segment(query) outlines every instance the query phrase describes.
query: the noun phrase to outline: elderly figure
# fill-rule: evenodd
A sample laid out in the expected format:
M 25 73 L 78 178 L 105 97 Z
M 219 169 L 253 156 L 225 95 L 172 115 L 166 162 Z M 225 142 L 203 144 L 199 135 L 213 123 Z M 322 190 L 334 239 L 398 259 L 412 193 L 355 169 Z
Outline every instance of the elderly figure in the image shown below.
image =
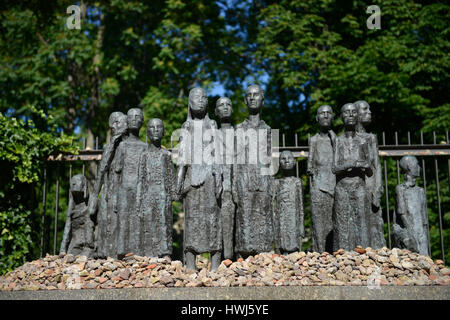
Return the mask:
M 222 226 L 223 252 L 224 259 L 232 259 L 234 252 L 233 248 L 234 240 L 234 223 L 236 206 L 232 196 L 232 181 L 234 157 L 234 129 L 231 124 L 232 106 L 231 100 L 226 97 L 221 97 L 216 102 L 215 114 L 219 118 L 220 124 L 220 133 L 217 138 L 217 142 L 222 144 L 215 150 L 219 153 L 220 159 L 220 163 L 219 163 L 222 180 L 223 190 L 220 198 L 219 204 L 221 212 Z
M 369 246 L 373 248 L 381 248 L 386 246 L 386 241 L 384 235 L 384 222 L 382 217 L 382 213 L 380 205 L 380 200 L 383 193 L 381 165 L 380 159 L 378 153 L 378 143 L 376 134 L 366 132 L 366 128 L 371 122 L 372 118 L 369 104 L 365 101 L 361 100 L 354 103 L 358 111 L 358 121 L 356 129 L 358 135 L 365 139 L 369 147 L 369 151 L 371 155 L 371 167 L 372 175 L 366 177 L 366 186 L 371 204 L 370 207 L 369 216 L 366 218 L 369 224 Z
M 416 185 L 416 180 L 420 175 L 420 167 L 416 158 L 412 156 L 404 156 L 400 161 L 400 166 L 404 174 L 404 179 L 402 183 L 396 187 L 396 209 L 394 219 L 393 234 L 394 246 L 401 248 L 405 248 L 412 251 L 417 252 L 422 255 L 430 255 L 427 212 L 426 195 L 424 189 Z
M 320 132 L 313 136 L 310 140 L 307 167 L 307 173 L 311 178 L 311 184 L 310 188 L 311 202 L 312 234 L 312 243 L 314 252 L 331 252 L 333 249 L 332 240 L 333 242 L 333 232 L 332 216 L 334 200 L 334 191 L 336 183 L 336 179 L 332 170 L 333 150 L 333 146 L 336 136 L 331 128 L 334 115 L 332 108 L 327 105 L 321 105 L 317 111 L 316 120 L 319 124 Z
M 62 243 L 61 242 L 60 252 L 76 255 L 83 255 L 88 257 L 92 257 L 94 253 L 94 224 L 88 212 L 87 199 L 85 195 L 85 189 L 87 181 L 83 174 L 79 174 L 72 177 L 70 181 L 70 196 L 68 210 Z
M 211 149 L 214 144 L 214 132 L 217 128 L 216 122 L 210 119 L 207 112 L 207 99 L 206 92 L 200 88 L 193 88 L 189 94 L 188 119 L 183 123 L 180 143 L 177 178 L 177 192 L 183 200 L 183 204 L 185 216 L 184 239 L 184 248 L 186 267 L 190 269 L 195 269 L 196 254 L 205 253 L 210 253 L 212 270 L 216 270 L 220 264 L 222 243 L 221 216 L 217 199 L 221 196 L 221 181 L 220 176 L 216 171 L 213 161 L 214 155 Z
M 295 176 L 295 160 L 291 151 L 283 151 L 280 156 L 280 165 L 282 173 L 282 178 L 275 180 L 274 187 L 274 193 L 275 199 L 274 204 L 275 210 L 274 220 L 275 232 L 275 247 L 280 253 L 284 255 L 301 250 L 302 237 L 304 237 L 304 216 L 303 203 L 302 184 L 301 179 Z
M 138 177 L 138 167 L 140 155 L 147 150 L 147 144 L 143 142 L 139 139 L 139 131 L 143 123 L 144 119 L 141 109 L 135 108 L 131 108 L 127 113 L 128 136 L 119 145 L 117 149 L 117 158 L 115 164 L 115 172 L 118 176 L 118 189 L 117 196 L 114 200 L 113 206 L 118 215 L 118 234 L 117 251 L 119 259 L 128 253 L 133 252 L 139 252 L 139 233 L 135 231 L 139 229 L 139 221 L 135 206 Z
M 337 250 L 341 248 L 345 250 L 352 250 L 359 245 L 367 247 L 369 242 L 368 235 L 368 222 L 366 219 L 370 210 L 370 204 L 368 194 L 365 183 L 366 174 L 370 174 L 370 168 L 371 160 L 368 146 L 366 140 L 356 134 L 357 114 L 356 106 L 351 103 L 347 103 L 341 109 L 341 115 L 345 128 L 345 132 L 336 138 L 336 142 L 333 155 L 333 161 L 332 170 L 336 175 L 335 199 L 333 215 L 333 249 Z
M 264 96 L 263 91 L 259 85 L 251 85 L 246 89 L 245 100 L 249 113 L 249 118 L 237 125 L 235 130 L 237 145 L 233 184 L 233 196 L 237 203 L 235 231 L 235 252 L 240 257 L 271 251 L 273 242 L 273 210 L 272 206 L 273 186 L 273 178 L 269 171 L 271 156 L 271 129 L 260 117 L 261 110 L 264 103 Z
M 113 209 L 113 198 L 117 196 L 117 191 L 118 187 L 116 182 L 117 178 L 114 171 L 116 150 L 119 144 L 127 132 L 127 116 L 120 112 L 112 112 L 109 118 L 109 125 L 112 137 L 109 143 L 104 146 L 102 154 L 102 158 L 99 165 L 96 180 L 94 186 L 93 195 L 89 200 L 89 213 L 92 218 L 97 221 L 97 257 L 105 258 L 108 257 L 117 257 L 117 242 L 118 222 L 117 213 Z M 98 206 L 98 195 L 101 190 L 100 203 Z
M 140 155 L 139 164 L 137 185 L 136 208 L 139 218 L 139 229 L 133 231 L 139 233 L 140 249 L 137 253 L 140 255 L 150 257 L 157 257 L 170 256 L 172 253 L 172 227 L 173 223 L 172 202 L 175 197 L 175 180 L 174 169 L 170 153 L 161 147 L 161 140 L 165 133 L 163 121 L 159 119 L 151 119 L 148 123 L 147 130 L 147 134 L 150 144 L 147 150 Z

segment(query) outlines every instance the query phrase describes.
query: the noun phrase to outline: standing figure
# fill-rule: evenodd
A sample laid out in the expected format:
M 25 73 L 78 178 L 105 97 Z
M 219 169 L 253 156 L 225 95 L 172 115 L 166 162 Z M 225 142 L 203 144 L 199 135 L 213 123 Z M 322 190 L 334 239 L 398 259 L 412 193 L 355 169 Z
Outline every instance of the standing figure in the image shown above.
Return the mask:
M 177 178 L 177 192 L 183 200 L 183 204 L 185 216 L 184 237 L 184 248 L 186 267 L 195 271 L 195 264 L 196 254 L 205 253 L 210 253 L 211 261 L 211 270 L 215 270 L 220 266 L 222 242 L 221 217 L 217 199 L 221 196 L 221 180 L 220 175 L 216 174 L 215 166 L 212 162 L 213 156 L 212 152 L 208 154 L 209 147 L 214 146 L 214 132 L 217 128 L 216 122 L 209 118 L 207 111 L 207 99 L 206 92 L 201 88 L 193 88 L 189 94 L 188 114 L 187 121 L 183 123 L 180 143 Z
M 320 128 L 320 132 L 313 136 L 310 140 L 307 167 L 307 173 L 311 178 L 310 194 L 311 199 L 312 237 L 313 252 L 332 252 L 333 248 L 333 229 L 332 216 L 334 200 L 334 191 L 336 183 L 336 177 L 332 171 L 333 149 L 333 145 L 336 139 L 336 135 L 331 128 L 334 115 L 332 108 L 327 105 L 321 105 L 317 111 L 316 119 Z
M 376 134 L 366 132 L 366 128 L 371 122 L 371 113 L 369 104 L 365 101 L 358 101 L 354 103 L 358 111 L 358 121 L 356 129 L 358 135 L 362 136 L 367 142 L 371 156 L 371 166 L 372 176 L 366 176 L 366 185 L 371 205 L 371 209 L 367 218 L 369 225 L 369 246 L 376 249 L 381 248 L 386 246 L 386 241 L 384 235 L 384 223 L 380 203 L 381 197 L 383 193 L 381 164 L 378 152 L 378 143 Z
M 94 224 L 90 217 L 88 210 L 88 197 L 85 196 L 85 189 L 87 181 L 83 174 L 79 174 L 72 177 L 70 181 L 70 196 L 68 210 L 62 243 L 61 242 L 60 253 L 66 253 L 76 255 L 83 255 L 89 257 L 93 257 L 94 251 Z
M 245 102 L 249 111 L 249 118 L 236 126 L 236 135 L 237 147 L 232 192 L 237 204 L 235 231 L 235 251 L 238 257 L 242 257 L 271 251 L 273 243 L 273 207 L 272 203 L 273 189 L 273 177 L 268 170 L 271 164 L 271 129 L 260 117 L 261 109 L 264 103 L 264 96 L 263 91 L 259 85 L 251 85 L 246 89 Z M 264 154 L 270 161 L 263 161 Z
M 430 256 L 427 211 L 426 195 L 424 189 L 416 185 L 416 180 L 420 175 L 420 167 L 417 160 L 414 156 L 404 156 L 400 161 L 400 166 L 404 173 L 404 179 L 402 183 L 396 187 L 396 209 L 394 217 L 393 236 L 394 247 L 405 248 L 412 251 L 417 252 L 422 255 L 426 255 Z
M 153 257 L 171 256 L 172 252 L 172 229 L 173 225 L 172 202 L 175 197 L 175 174 L 170 152 L 161 147 L 161 140 L 165 133 L 163 121 L 155 118 L 148 121 L 147 133 L 150 143 L 148 150 L 142 153 L 139 159 L 138 179 L 137 184 L 136 209 L 140 220 L 139 229 L 134 231 L 139 233 L 140 249 L 137 253 L 142 256 Z
M 234 252 L 233 248 L 234 242 L 234 223 L 236 206 L 232 194 L 232 183 L 234 151 L 234 129 L 231 124 L 232 106 L 231 100 L 226 97 L 222 97 L 217 100 L 216 104 L 215 115 L 219 118 L 221 127 L 220 128 L 221 133 L 219 142 L 223 142 L 220 151 L 222 183 L 223 188 L 219 204 L 221 212 L 222 226 L 223 252 L 224 259 L 232 259 Z
M 112 257 L 117 258 L 117 250 L 118 222 L 117 213 L 113 209 L 113 198 L 117 196 L 117 185 L 114 171 L 116 150 L 123 137 L 127 132 L 127 116 L 120 112 L 113 112 L 109 118 L 109 125 L 112 137 L 109 143 L 104 146 L 100 163 L 94 187 L 93 195 L 89 200 L 89 213 L 93 220 L 97 222 L 97 231 L 96 256 L 100 258 Z M 100 200 L 100 204 L 98 204 L 98 195 L 102 189 Z
M 283 151 L 280 156 L 280 166 L 282 171 L 283 177 L 275 181 L 274 190 L 275 202 L 274 200 L 275 210 L 274 222 L 275 230 L 275 247 L 280 253 L 285 255 L 297 251 L 301 251 L 302 238 L 304 237 L 304 212 L 303 203 L 302 184 L 301 179 L 295 176 L 295 160 L 291 151 Z
M 147 150 L 147 144 L 143 142 L 139 139 L 139 132 L 144 120 L 143 115 L 141 110 L 137 108 L 132 108 L 127 113 L 128 136 L 119 145 L 117 149 L 117 158 L 115 164 L 115 172 L 117 175 L 118 192 L 113 204 L 114 208 L 118 216 L 118 230 L 117 253 L 120 260 L 127 253 L 139 251 L 139 221 L 135 206 L 138 177 L 138 167 L 140 155 Z
M 336 138 L 336 142 L 333 155 L 333 163 L 332 170 L 336 175 L 335 200 L 333 214 L 333 248 L 335 251 L 339 249 L 352 250 L 359 245 L 367 247 L 369 242 L 368 231 L 368 223 L 366 219 L 370 210 L 370 204 L 367 189 L 366 191 L 365 180 L 366 174 L 369 173 L 371 160 L 368 146 L 366 140 L 356 134 L 357 114 L 356 106 L 351 103 L 347 103 L 341 109 L 341 115 L 345 128 L 345 132 Z

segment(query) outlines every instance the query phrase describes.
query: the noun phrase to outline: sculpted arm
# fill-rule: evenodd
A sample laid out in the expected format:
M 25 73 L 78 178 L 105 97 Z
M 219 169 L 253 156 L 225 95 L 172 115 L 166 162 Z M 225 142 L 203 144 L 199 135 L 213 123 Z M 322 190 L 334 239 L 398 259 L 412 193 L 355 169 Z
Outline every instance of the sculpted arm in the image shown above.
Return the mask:
M 145 185 L 144 181 L 146 178 L 145 173 L 146 175 L 145 165 L 146 167 L 146 159 L 145 152 L 139 157 L 138 172 L 137 184 L 136 199 L 136 207 L 137 213 L 140 217 L 142 215 L 141 204 L 142 203 L 143 187 Z
M 426 194 L 424 189 L 421 189 L 422 199 L 423 200 L 421 204 L 422 206 L 422 210 L 421 210 L 423 222 L 423 227 L 424 225 L 425 230 L 428 230 L 429 222 L 428 223 L 427 212 L 427 207 Z
M 299 203 L 297 204 L 298 206 L 299 220 L 300 226 L 300 234 L 302 238 L 305 236 L 304 223 L 304 209 L 303 200 L 302 183 L 300 179 L 298 179 L 297 182 L 297 191 L 298 199 Z
M 315 141 L 317 140 L 313 137 L 311 138 L 310 139 L 309 148 L 307 164 L 307 174 L 309 175 L 313 175 L 314 173 L 314 166 L 313 168 L 314 159 L 313 159 L 315 151 L 316 146 Z
M 337 174 L 342 173 L 355 166 L 354 162 L 350 163 L 349 161 L 342 161 L 341 156 L 340 148 L 342 147 L 339 141 L 339 139 L 336 139 L 336 144 L 334 149 L 333 150 L 332 173 Z
M 222 166 L 214 163 L 213 166 L 213 173 L 215 177 L 215 194 L 217 199 L 219 199 L 221 195 L 223 186 L 222 181 Z M 214 133 L 212 136 L 213 141 L 210 142 L 214 145 L 215 145 L 217 137 L 216 138 L 215 134 L 217 131 L 217 123 L 213 120 L 211 120 L 211 129 L 212 129 Z M 217 150 L 213 151 L 217 153 Z
M 174 169 L 174 165 L 173 165 L 171 153 L 167 152 L 166 157 L 165 156 L 168 176 L 168 189 L 170 193 L 170 197 L 172 201 L 174 201 L 178 200 L 178 195 L 176 191 L 176 179 Z
M 73 199 L 71 193 L 69 197 L 69 202 L 68 206 L 66 219 L 63 237 L 60 248 L 60 253 L 67 253 L 67 251 L 69 244 L 71 236 L 71 213 L 73 205 Z
M 278 199 L 277 194 L 278 196 L 278 191 L 279 181 L 275 180 L 273 184 L 272 204 L 273 208 L 274 230 L 274 245 L 276 250 L 279 250 L 281 245 L 280 240 L 281 235 L 280 234 L 280 220 L 278 208 L 279 208 Z
M 374 133 L 373 138 L 373 143 L 374 147 L 373 150 L 373 154 L 375 166 L 375 173 L 374 171 L 376 182 L 376 196 L 374 200 L 374 205 L 377 207 L 381 206 L 380 205 L 380 200 L 382 195 L 384 191 L 382 183 L 382 171 L 380 158 L 378 152 L 378 144 L 377 137 Z
M 399 184 L 396 188 L 396 204 L 395 202 L 397 218 L 398 221 L 394 221 L 398 224 L 403 227 L 406 227 L 405 221 L 405 217 L 404 216 L 407 210 L 406 209 L 406 205 L 404 197 L 403 191 L 400 185 Z
M 190 151 L 190 137 L 188 129 L 189 129 L 189 123 L 185 122 L 182 126 L 181 131 L 179 147 L 178 153 L 177 168 L 177 173 L 176 192 L 179 198 L 182 198 L 182 193 L 187 167 L 187 158 L 191 156 Z

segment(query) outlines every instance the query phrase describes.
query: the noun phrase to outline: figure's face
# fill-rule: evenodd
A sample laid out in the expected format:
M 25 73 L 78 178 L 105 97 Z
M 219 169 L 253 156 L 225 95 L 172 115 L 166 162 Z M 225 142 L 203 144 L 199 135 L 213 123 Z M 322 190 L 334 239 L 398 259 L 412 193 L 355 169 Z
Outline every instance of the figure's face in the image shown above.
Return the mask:
M 416 158 L 412 158 L 410 162 L 409 168 L 411 176 L 416 177 L 416 178 L 420 176 L 421 169 L 419 165 L 418 160 Z
M 70 182 L 72 192 L 77 192 L 75 193 L 84 192 L 84 186 L 85 188 L 84 182 L 81 176 L 77 175 L 73 177 L 72 178 Z
M 208 102 L 208 99 L 205 91 L 201 89 L 198 89 L 193 92 L 192 93 L 189 98 L 189 104 L 192 111 L 196 113 L 202 113 L 206 111 Z
M 161 140 L 164 135 L 164 125 L 161 119 L 151 119 L 148 125 L 147 132 L 148 138 L 152 141 L 161 141 Z
M 127 121 L 127 116 L 125 115 L 120 115 L 117 120 L 117 123 L 116 134 L 121 134 L 125 133 L 128 128 Z
M 356 106 L 352 104 L 349 104 L 343 108 L 342 113 L 342 119 L 344 123 L 344 125 L 356 125 L 357 121 L 357 115 L 358 115 L 357 111 Z
M 230 118 L 232 114 L 232 104 L 230 99 L 226 98 L 220 98 L 217 103 L 216 109 L 217 115 L 220 119 L 226 118 Z
M 359 103 L 358 106 L 358 119 L 361 123 L 365 124 L 369 124 L 371 121 L 371 114 L 370 107 L 368 104 L 364 103 Z
M 290 152 L 282 152 L 280 156 L 280 164 L 283 170 L 290 170 L 294 168 L 295 164 L 295 160 L 292 153 Z
M 257 86 L 252 86 L 247 89 L 245 99 L 246 104 L 249 109 L 260 110 L 263 104 L 264 100 L 263 94 L 261 88 Z
M 143 116 L 142 112 L 138 109 L 130 109 L 127 114 L 127 124 L 129 129 L 134 130 L 139 130 L 141 127 L 143 123 Z
M 316 119 L 321 127 L 330 127 L 332 123 L 334 116 L 331 107 L 326 105 L 327 106 L 322 106 L 318 109 Z
M 119 116 L 123 113 L 119 112 L 112 112 L 109 118 L 109 127 L 111 131 L 112 135 L 115 135 L 117 131 L 118 124 L 118 120 Z

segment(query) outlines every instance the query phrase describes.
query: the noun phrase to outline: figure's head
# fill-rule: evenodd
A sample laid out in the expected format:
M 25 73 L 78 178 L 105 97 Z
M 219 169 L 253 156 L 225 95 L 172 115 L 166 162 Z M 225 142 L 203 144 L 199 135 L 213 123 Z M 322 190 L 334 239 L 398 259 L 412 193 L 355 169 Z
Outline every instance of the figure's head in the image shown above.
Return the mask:
M 328 105 L 323 105 L 318 108 L 316 116 L 316 120 L 319 124 L 320 127 L 331 127 L 333 119 L 334 119 L 334 114 L 332 108 Z
M 255 85 L 250 85 L 247 89 L 245 95 L 245 102 L 250 112 L 254 111 L 255 112 L 259 112 L 259 111 L 262 107 L 264 104 L 264 93 L 262 89 L 259 85 L 253 84 Z
M 220 120 L 225 119 L 230 119 L 232 114 L 232 104 L 230 99 L 226 97 L 222 97 L 217 100 L 216 104 L 215 113 L 216 115 Z
M 284 170 L 292 170 L 294 167 L 296 162 L 291 151 L 287 150 L 281 152 L 279 160 L 280 162 L 281 168 Z
M 341 111 L 341 118 L 345 126 L 355 126 L 357 123 L 357 110 L 355 105 L 351 103 L 347 103 L 342 106 Z
M 117 128 L 118 121 L 118 117 L 124 113 L 117 111 L 116 112 L 112 112 L 109 117 L 109 128 L 112 130 L 116 128 Z
M 139 131 L 143 124 L 144 120 L 143 114 L 141 109 L 137 108 L 132 108 L 128 110 L 127 115 L 127 123 L 128 129 L 132 130 L 136 130 Z
M 127 132 L 128 126 L 127 115 L 123 114 L 120 114 L 118 118 L 117 131 L 116 130 L 115 134 L 122 134 Z
M 70 186 L 72 193 L 84 193 L 85 188 L 86 184 L 86 180 L 85 176 L 81 174 L 77 174 L 72 177 L 70 181 Z
M 193 114 L 199 114 L 197 115 L 205 114 L 207 110 L 208 100 L 206 92 L 204 89 L 197 87 L 190 90 L 188 104 L 189 108 Z
M 402 157 L 399 163 L 400 167 L 405 173 L 410 175 L 414 177 L 419 177 L 420 175 L 420 167 L 417 158 L 413 156 L 406 156 Z
M 165 131 L 164 124 L 162 120 L 157 118 L 152 118 L 154 119 L 149 120 L 147 128 L 147 135 L 151 142 L 160 142 L 165 133 Z
M 362 125 L 366 125 L 370 124 L 372 120 L 371 115 L 370 106 L 367 102 L 363 100 L 358 101 L 353 104 L 356 106 L 358 114 L 358 122 L 362 124 Z
M 111 130 L 111 133 L 113 136 L 119 134 L 124 133 L 127 129 L 127 116 L 125 115 L 121 112 L 112 112 L 109 118 L 109 126 Z

